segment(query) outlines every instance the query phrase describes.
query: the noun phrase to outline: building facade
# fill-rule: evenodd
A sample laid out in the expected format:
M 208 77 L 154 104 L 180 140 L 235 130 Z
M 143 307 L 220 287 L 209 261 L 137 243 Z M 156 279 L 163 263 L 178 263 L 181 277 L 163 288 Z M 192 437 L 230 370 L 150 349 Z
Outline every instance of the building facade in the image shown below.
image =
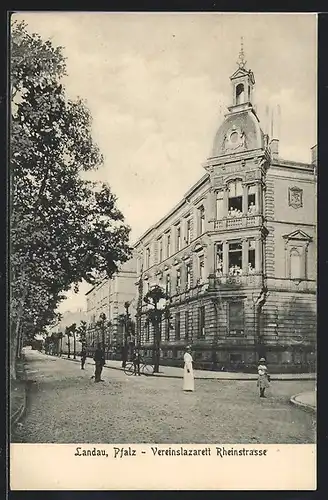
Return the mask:
M 312 151 L 312 164 L 284 160 L 279 155 L 279 140 L 263 132 L 253 104 L 254 74 L 246 68 L 242 53 L 238 68 L 231 77 L 232 102 L 216 134 L 211 155 L 203 165 L 205 173 L 170 212 L 142 236 L 135 246 L 138 278 L 142 280 L 142 295 L 154 284 L 160 284 L 169 294 L 171 319 L 163 319 L 161 326 L 161 363 L 181 365 L 185 344 L 191 344 L 197 366 L 219 369 L 253 369 L 260 356 L 265 355 L 272 371 L 305 370 L 314 368 L 316 337 L 316 146 Z M 153 327 L 147 323 L 143 314 L 140 336 L 144 356 L 151 356 L 154 339 Z
M 124 305 L 127 301 L 129 304 L 129 312 L 133 318 L 136 312 L 136 300 L 135 285 L 137 277 L 136 272 L 136 260 L 132 258 L 122 266 L 120 270 L 110 279 L 103 280 L 101 283 L 95 286 L 86 293 L 87 309 L 86 313 L 88 326 L 87 343 L 89 347 L 95 347 L 96 343 L 102 340 L 99 336 L 99 332 L 96 331 L 95 325 L 102 313 L 106 315 L 106 333 L 105 337 L 106 345 L 108 348 L 119 346 L 123 343 L 124 325 L 120 318 L 127 312 Z

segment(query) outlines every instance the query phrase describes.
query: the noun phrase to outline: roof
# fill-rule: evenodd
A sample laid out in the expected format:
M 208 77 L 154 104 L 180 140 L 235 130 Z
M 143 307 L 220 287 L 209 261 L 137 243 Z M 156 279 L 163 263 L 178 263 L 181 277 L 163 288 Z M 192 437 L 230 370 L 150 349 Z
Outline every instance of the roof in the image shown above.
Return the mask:
M 172 215 L 185 204 L 190 203 L 189 199 L 195 191 L 203 185 L 209 178 L 209 174 L 206 173 L 191 187 L 180 201 L 163 217 L 159 221 L 148 228 L 138 239 L 133 246 L 136 248 L 140 242 L 142 240 L 153 230 L 157 228 L 167 219 Z
M 265 148 L 264 135 L 260 127 L 258 118 L 251 107 L 250 108 L 242 111 L 228 114 L 218 130 L 215 137 L 212 152 L 212 157 L 221 156 L 227 154 L 226 147 L 228 137 L 232 130 L 235 129 L 245 135 L 245 150 L 252 150 Z M 229 154 L 231 154 L 232 150 L 229 150 Z

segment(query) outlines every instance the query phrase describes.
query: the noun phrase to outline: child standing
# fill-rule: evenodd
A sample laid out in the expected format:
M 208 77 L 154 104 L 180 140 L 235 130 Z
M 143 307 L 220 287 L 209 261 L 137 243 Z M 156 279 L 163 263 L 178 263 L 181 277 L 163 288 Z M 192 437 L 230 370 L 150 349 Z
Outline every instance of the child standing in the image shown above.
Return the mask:
M 260 391 L 260 397 L 265 398 L 265 391 L 269 386 L 269 382 L 270 378 L 269 376 L 265 358 L 261 358 L 259 361 L 258 368 L 258 377 L 257 386 L 259 387 Z

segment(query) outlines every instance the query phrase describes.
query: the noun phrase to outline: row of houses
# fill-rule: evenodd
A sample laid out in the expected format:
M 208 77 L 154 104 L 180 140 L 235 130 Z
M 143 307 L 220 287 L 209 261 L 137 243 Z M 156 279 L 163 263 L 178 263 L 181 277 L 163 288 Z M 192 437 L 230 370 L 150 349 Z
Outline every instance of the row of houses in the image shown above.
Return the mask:
M 156 283 L 170 295 L 170 320 L 163 319 L 161 326 L 161 363 L 181 364 L 185 345 L 191 343 L 198 366 L 225 369 L 253 367 L 260 356 L 265 356 L 272 370 L 313 369 L 315 361 L 316 329 L 316 191 L 317 151 L 316 146 L 312 148 L 312 160 L 309 164 L 280 158 L 278 139 L 272 126 L 271 137 L 263 131 L 253 103 L 255 77 L 242 58 L 231 78 L 231 102 L 226 115 L 215 134 L 212 151 L 203 165 L 204 173 L 172 210 L 144 233 L 134 246 L 134 258 L 124 265 L 113 279 L 104 281 L 88 291 L 86 316 L 90 329 L 89 342 L 94 343 L 96 339 L 93 326 L 103 312 L 109 321 L 106 343 L 116 347 L 124 342 L 124 324 L 119 319 L 126 311 L 125 302 L 129 302 L 130 316 L 135 316 L 141 289 L 143 295 Z M 152 356 L 155 332 L 143 313 L 138 335 L 144 357 Z

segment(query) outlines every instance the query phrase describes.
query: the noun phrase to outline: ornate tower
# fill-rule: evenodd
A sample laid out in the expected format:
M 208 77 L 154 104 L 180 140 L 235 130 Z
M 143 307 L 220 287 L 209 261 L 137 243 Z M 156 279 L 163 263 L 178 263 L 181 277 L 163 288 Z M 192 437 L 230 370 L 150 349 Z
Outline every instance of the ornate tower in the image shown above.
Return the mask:
M 229 113 L 225 115 L 225 120 L 219 128 L 215 138 L 211 157 L 219 157 L 228 154 L 246 151 L 265 150 L 267 146 L 267 139 L 260 126 L 259 120 L 253 105 L 253 100 L 255 81 L 254 75 L 252 71 L 246 68 L 246 61 L 242 42 L 241 48 L 237 64 L 237 69 L 230 78 L 232 86 L 232 103 L 228 108 Z
M 252 71 L 246 69 L 246 63 L 244 51 L 243 46 L 243 39 L 241 45 L 241 49 L 239 54 L 239 58 L 237 62 L 238 68 L 233 74 L 230 78 L 232 85 L 232 90 L 233 96 L 232 105 L 228 108 L 230 112 L 238 112 L 250 108 L 252 108 L 253 92 L 255 81 L 254 75 Z

